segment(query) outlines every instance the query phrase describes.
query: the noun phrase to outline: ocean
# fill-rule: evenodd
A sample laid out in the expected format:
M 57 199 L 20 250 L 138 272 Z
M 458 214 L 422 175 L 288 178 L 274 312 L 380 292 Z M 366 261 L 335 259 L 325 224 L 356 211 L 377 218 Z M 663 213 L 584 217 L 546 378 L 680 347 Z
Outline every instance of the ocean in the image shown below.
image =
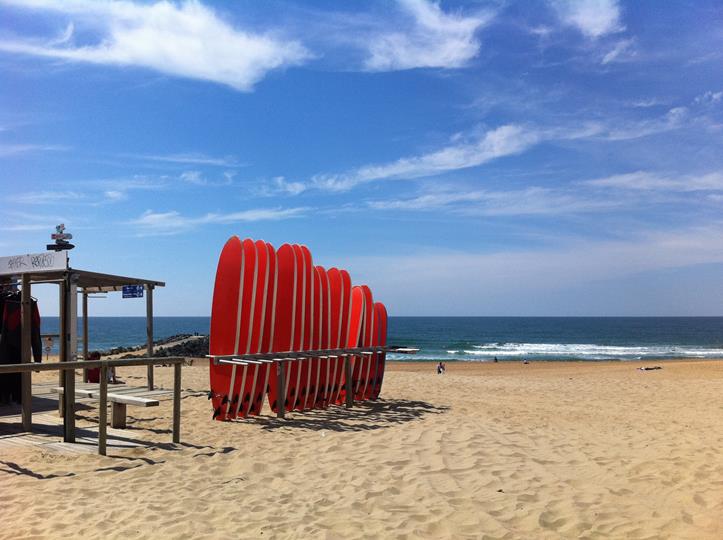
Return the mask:
M 389 317 L 388 344 L 421 348 L 417 355 L 389 355 L 393 359 L 403 360 L 484 361 L 557 360 L 629 360 L 677 358 L 723 358 L 723 317 Z M 145 344 L 145 317 L 89 317 L 89 350 L 105 350 L 120 346 Z M 154 338 L 159 339 L 182 333 L 209 334 L 210 317 L 155 317 L 154 322 Z M 50 334 L 58 333 L 58 317 L 43 317 L 41 333 Z

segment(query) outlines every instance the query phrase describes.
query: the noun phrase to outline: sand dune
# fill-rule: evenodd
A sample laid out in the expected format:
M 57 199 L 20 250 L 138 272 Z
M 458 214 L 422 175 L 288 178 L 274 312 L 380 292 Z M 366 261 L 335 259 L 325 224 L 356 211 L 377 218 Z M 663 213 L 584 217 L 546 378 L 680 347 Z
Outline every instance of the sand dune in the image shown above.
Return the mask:
M 436 376 L 433 364 L 391 364 L 380 401 L 346 410 L 341 408 L 294 415 L 284 422 L 268 416 L 231 423 L 211 422 L 211 407 L 203 392 L 208 388 L 206 366 L 184 367 L 182 446 L 168 445 L 171 409 L 169 401 L 150 409 L 129 409 L 129 436 L 161 444 L 153 448 L 111 451 L 109 457 L 59 455 L 24 447 L 0 455 L 0 537 L 173 538 L 603 538 L 723 538 L 723 405 L 723 362 L 664 362 L 662 371 L 640 372 L 634 363 L 449 364 L 446 376 Z M 130 382 L 142 383 L 142 367 L 118 372 Z M 97 422 L 97 409 L 79 411 L 79 424 Z M 171 385 L 171 369 L 158 367 L 156 378 L 161 385 Z

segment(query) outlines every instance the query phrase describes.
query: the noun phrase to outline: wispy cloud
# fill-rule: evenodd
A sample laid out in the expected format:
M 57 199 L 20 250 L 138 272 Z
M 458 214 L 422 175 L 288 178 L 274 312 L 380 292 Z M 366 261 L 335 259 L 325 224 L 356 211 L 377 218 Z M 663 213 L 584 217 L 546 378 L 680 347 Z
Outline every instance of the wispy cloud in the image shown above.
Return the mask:
M 288 181 L 284 176 L 278 176 L 273 178 L 270 182 L 265 185 L 262 194 L 267 195 L 282 194 L 294 196 L 302 193 L 307 190 L 308 186 L 302 182 L 294 181 Z
M 368 165 L 344 174 L 318 175 L 312 179 L 313 185 L 318 188 L 333 191 L 343 191 L 348 190 L 359 184 L 378 180 L 393 179 L 413 179 L 481 165 L 494 159 L 520 153 L 539 142 L 539 133 L 517 125 L 505 125 L 488 131 L 474 141 L 451 145 L 436 151 L 417 156 L 403 158 L 391 163 L 376 165 Z
M 691 113 L 688 107 L 681 106 L 671 108 L 664 115 L 645 119 L 632 120 L 620 119 L 614 122 L 607 120 L 603 122 L 592 122 L 587 125 L 590 130 L 590 138 L 617 141 L 632 140 L 678 129 L 687 125 L 692 120 Z
M 417 68 L 458 68 L 464 66 L 479 53 L 480 44 L 475 33 L 492 19 L 492 12 L 480 12 L 466 15 L 444 12 L 438 4 L 422 0 L 399 0 L 399 5 L 411 19 L 411 24 L 403 31 L 379 32 L 370 35 L 368 44 L 369 56 L 365 62 L 365 68 L 370 71 L 387 71 Z
M 703 94 L 698 96 L 694 99 L 694 103 L 702 105 L 711 105 L 719 103 L 723 100 L 723 91 L 719 91 L 715 92 L 711 91 L 708 91 Z
M 619 208 L 628 202 L 624 200 L 605 200 L 578 193 L 574 193 L 563 189 L 552 189 L 532 186 L 528 188 L 502 191 L 481 190 L 465 191 L 460 189 L 453 191 L 436 191 L 405 199 L 390 199 L 368 202 L 370 207 L 380 210 L 399 210 L 414 211 L 438 209 L 444 208 L 446 212 L 469 216 L 554 216 L 605 211 Z
M 186 171 L 180 175 L 180 179 L 185 182 L 196 185 L 204 185 L 207 183 L 201 172 L 196 170 Z
M 169 235 L 182 233 L 208 224 L 226 224 L 265 221 L 277 221 L 301 217 L 307 212 L 308 208 L 299 207 L 295 208 L 288 208 L 252 209 L 238 212 L 226 213 L 208 213 L 202 216 L 195 217 L 185 216 L 177 211 L 161 212 L 147 211 L 137 218 L 128 222 L 128 224 L 136 227 L 140 235 Z
M 644 171 L 638 171 L 630 173 L 622 174 L 579 182 L 584 185 L 600 188 L 611 188 L 635 191 L 663 191 L 682 192 L 705 191 L 723 191 L 723 172 L 718 171 L 700 175 L 666 175 Z
M 41 152 L 52 152 L 65 151 L 69 150 L 69 147 L 61 145 L 26 144 L 20 144 L 0 143 L 0 158 L 14 156 L 22 154 Z
M 311 186 L 318 189 L 341 192 L 349 190 L 360 184 L 383 180 L 412 179 L 433 176 L 448 172 L 480 166 L 493 160 L 522 153 L 541 142 L 571 140 L 597 140 L 618 141 L 635 139 L 680 128 L 690 119 L 686 106 L 669 109 L 662 117 L 633 121 L 599 121 L 579 122 L 576 126 L 539 127 L 510 124 L 501 126 L 429 153 L 399 159 L 390 163 L 368 165 L 344 173 L 315 175 L 311 180 Z
M 633 48 L 634 40 L 630 39 L 623 39 L 614 44 L 613 48 L 603 55 L 601 62 L 604 65 L 615 62 L 628 61 L 635 57 L 635 52 Z
M 8 195 L 7 199 L 12 202 L 18 204 L 47 204 L 59 202 L 77 202 L 86 200 L 86 195 L 82 193 L 73 191 L 36 191 L 12 195 Z
M 127 194 L 125 191 L 115 190 L 108 190 L 104 192 L 104 195 L 109 202 L 117 202 L 122 201 L 127 199 Z
M 157 155 L 141 154 L 121 154 L 122 157 L 144 160 L 178 164 L 183 165 L 199 165 L 225 167 L 228 168 L 241 167 L 245 165 L 240 163 L 233 156 L 219 157 L 211 156 L 201 153 L 178 153 L 176 154 L 161 154 Z
M 212 9 L 196 1 L 191 0 L 179 3 L 160 1 L 149 4 L 137 4 L 129 1 L 97 2 L 86 0 L 69 0 L 64 2 L 4 0 L 20 8 L 56 12 L 76 18 L 74 25 L 92 29 L 99 37 L 96 43 L 72 46 L 74 27 L 70 25 L 60 40 L 56 38 L 44 41 L 2 39 L 0 49 L 8 52 L 97 64 L 144 67 L 170 75 L 216 82 L 241 91 L 250 91 L 269 71 L 303 63 L 312 56 L 303 45 L 294 40 L 284 40 L 269 33 L 257 33 L 235 28 Z
M 624 27 L 620 21 L 621 15 L 618 0 L 550 0 L 551 5 L 563 23 L 577 29 L 588 38 L 598 38 L 605 35 L 622 31 Z

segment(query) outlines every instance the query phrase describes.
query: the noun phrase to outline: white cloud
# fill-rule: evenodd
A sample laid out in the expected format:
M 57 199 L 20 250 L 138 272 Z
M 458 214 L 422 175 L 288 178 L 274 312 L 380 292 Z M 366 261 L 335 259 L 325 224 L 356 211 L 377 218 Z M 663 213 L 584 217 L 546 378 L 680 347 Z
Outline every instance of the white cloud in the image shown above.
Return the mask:
M 311 179 L 315 187 L 333 191 L 345 191 L 359 184 L 383 179 L 409 179 L 435 175 L 445 172 L 478 166 L 497 158 L 521 153 L 539 141 L 539 133 L 516 125 L 505 125 L 489 131 L 474 141 L 452 145 L 430 153 L 401 159 L 391 163 L 376 165 L 368 165 L 344 174 L 318 175 Z
M 694 103 L 702 105 L 710 105 L 720 103 L 723 98 L 723 91 L 714 92 L 708 91 L 703 94 L 698 96 L 694 99 Z
M 621 13 L 617 0 L 550 0 L 551 4 L 563 23 L 576 28 L 588 38 L 598 38 L 607 34 L 619 32 L 625 29 L 620 20 Z
M 452 212 L 460 215 L 493 216 L 541 216 L 545 215 L 552 216 L 610 210 L 625 205 L 629 201 L 603 199 L 557 190 L 533 186 L 528 188 L 504 191 L 495 191 L 479 190 L 466 192 L 462 190 L 450 191 L 437 191 L 406 199 L 372 201 L 368 203 L 370 207 L 380 210 L 427 210 L 444 208 L 446 212 Z
M 243 166 L 232 156 L 221 157 L 209 156 L 202 153 L 179 153 L 177 154 L 158 155 L 136 154 L 120 154 L 124 157 L 129 157 L 135 159 L 173 163 L 187 165 L 204 165 L 224 167 L 238 167 Z
M 63 2 L 4 0 L 23 8 L 51 11 L 78 18 L 75 24 L 83 24 L 100 35 L 96 43 L 71 46 L 73 26 L 60 40 L 56 39 L 42 43 L 28 40 L 0 40 L 0 49 L 9 52 L 99 64 L 145 67 L 170 75 L 210 81 L 227 85 L 237 90 L 250 91 L 269 71 L 300 64 L 310 58 L 310 54 L 299 42 L 281 39 L 269 33 L 254 33 L 235 28 L 212 9 L 192 0 L 179 3 L 160 1 L 150 4 L 137 4 L 129 1 L 97 2 L 86 0 L 69 0 Z
M 588 125 L 590 138 L 596 138 L 614 141 L 630 140 L 670 131 L 684 127 L 691 118 L 689 109 L 685 107 L 675 107 L 670 109 L 662 116 L 644 120 L 637 120 L 633 121 L 621 120 L 596 124 L 594 122 Z
M 69 202 L 82 201 L 87 197 L 81 193 L 70 191 L 36 191 L 7 196 L 8 201 L 18 204 L 49 204 L 59 202 Z
M 403 30 L 369 35 L 369 56 L 365 62 L 365 68 L 370 71 L 387 71 L 420 68 L 458 68 L 464 66 L 478 54 L 480 44 L 474 34 L 491 19 L 491 14 L 478 12 L 472 15 L 466 15 L 445 13 L 438 4 L 422 0 L 399 0 L 399 5 L 412 19 L 412 26 Z
M 283 176 L 279 176 L 272 179 L 270 192 L 290 195 L 294 196 L 306 191 L 307 187 L 304 183 L 300 182 L 287 181 Z
M 614 62 L 619 62 L 631 59 L 635 54 L 632 48 L 635 40 L 629 39 L 625 39 L 617 42 L 612 49 L 603 56 L 601 63 L 604 65 Z
M 148 210 L 139 217 L 130 221 L 129 225 L 136 226 L 141 235 L 169 235 L 176 234 L 197 228 L 204 225 L 213 224 L 226 224 L 263 221 L 276 221 L 294 218 L 303 216 L 308 209 L 301 207 L 284 209 L 279 208 L 263 209 L 253 209 L 237 212 L 223 214 L 217 213 L 210 213 L 197 217 L 184 216 L 177 211 L 163 212 L 155 212 Z
M 611 188 L 640 191 L 665 191 L 682 192 L 705 191 L 723 191 L 723 172 L 714 172 L 702 175 L 684 175 L 680 176 L 664 175 L 643 171 L 634 172 L 584 181 L 580 184 L 602 188 Z
M 23 144 L 18 144 L 0 143 L 0 158 L 14 156 L 20 154 L 51 151 L 68 151 L 70 147 L 59 145 Z
M 201 172 L 196 170 L 189 171 L 185 171 L 180 175 L 180 179 L 185 182 L 196 185 L 205 185 L 206 181 Z
M 104 194 L 108 202 L 116 202 L 121 201 L 127 199 L 127 194 L 125 191 L 115 190 L 106 190 Z
M 520 154 L 541 142 L 584 139 L 618 141 L 635 139 L 680 128 L 690 119 L 687 107 L 675 107 L 660 117 L 632 122 L 618 121 L 594 122 L 582 122 L 575 126 L 540 128 L 510 124 L 491 129 L 480 135 L 428 153 L 399 159 L 390 163 L 366 165 L 344 173 L 318 174 L 311 178 L 311 186 L 323 190 L 340 192 L 349 190 L 360 184 L 383 180 L 412 179 L 433 176 L 448 172 L 479 166 L 499 158 Z

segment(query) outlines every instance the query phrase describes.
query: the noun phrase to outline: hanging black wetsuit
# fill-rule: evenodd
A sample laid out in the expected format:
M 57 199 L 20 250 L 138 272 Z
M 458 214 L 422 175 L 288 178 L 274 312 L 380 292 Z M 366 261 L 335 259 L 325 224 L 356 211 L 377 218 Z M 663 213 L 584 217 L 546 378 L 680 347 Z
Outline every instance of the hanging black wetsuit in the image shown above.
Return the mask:
M 21 363 L 21 338 L 22 334 L 21 313 L 21 300 L 20 293 L 7 293 L 0 296 L 0 364 Z M 0 375 L 0 404 L 13 401 L 20 402 L 21 398 L 21 373 L 16 373 Z M 31 317 L 31 345 L 34 362 L 42 362 L 42 347 L 40 335 L 40 318 L 36 300 L 32 300 Z

